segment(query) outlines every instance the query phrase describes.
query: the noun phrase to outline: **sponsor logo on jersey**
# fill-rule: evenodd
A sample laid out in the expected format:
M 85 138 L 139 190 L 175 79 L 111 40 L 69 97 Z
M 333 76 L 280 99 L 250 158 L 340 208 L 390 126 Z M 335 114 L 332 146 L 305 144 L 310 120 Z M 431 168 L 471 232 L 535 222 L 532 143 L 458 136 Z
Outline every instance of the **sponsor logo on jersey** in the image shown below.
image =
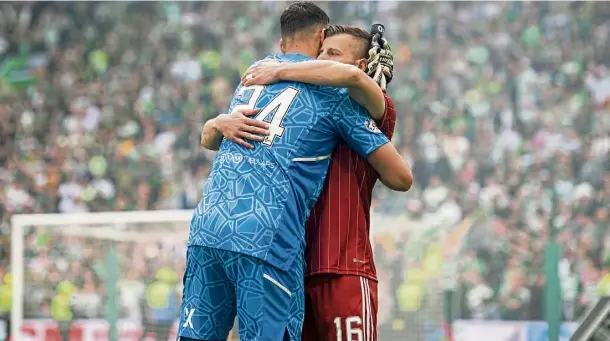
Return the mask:
M 245 156 L 241 154 L 235 153 L 227 153 L 223 154 L 216 160 L 216 158 L 214 162 L 218 162 L 221 164 L 229 163 L 238 164 L 244 161 L 253 166 L 266 167 L 274 169 L 277 166 L 273 162 L 264 160 L 260 160 L 256 158 L 249 156 Z

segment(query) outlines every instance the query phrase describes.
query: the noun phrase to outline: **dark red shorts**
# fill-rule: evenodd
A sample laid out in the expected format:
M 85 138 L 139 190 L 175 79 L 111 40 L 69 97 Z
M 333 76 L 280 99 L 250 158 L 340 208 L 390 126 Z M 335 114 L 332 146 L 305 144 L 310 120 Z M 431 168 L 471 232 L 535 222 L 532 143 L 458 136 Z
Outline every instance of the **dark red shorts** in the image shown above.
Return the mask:
M 377 283 L 367 278 L 351 275 L 320 274 L 305 280 L 305 313 L 302 341 L 377 341 L 377 320 L 378 302 Z

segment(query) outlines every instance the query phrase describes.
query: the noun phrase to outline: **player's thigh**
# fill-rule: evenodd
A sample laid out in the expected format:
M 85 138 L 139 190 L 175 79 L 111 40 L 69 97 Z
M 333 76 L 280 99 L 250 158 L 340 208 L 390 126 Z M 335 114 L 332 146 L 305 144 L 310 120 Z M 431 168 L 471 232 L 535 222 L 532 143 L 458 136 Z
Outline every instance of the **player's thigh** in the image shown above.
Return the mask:
M 284 341 L 289 340 L 300 341 L 304 311 L 303 271 L 302 267 L 292 271 L 282 271 L 256 258 L 244 255 L 240 255 L 240 260 L 237 264 L 233 264 L 226 269 L 229 274 L 235 274 L 237 290 L 237 309 L 240 341 Z
M 209 248 L 192 246 L 187 249 L 187 263 L 183 280 L 184 286 L 180 321 L 178 327 L 178 335 L 183 338 L 189 338 L 199 340 L 225 340 L 231 330 L 236 313 L 235 287 L 225 272 L 223 260 L 218 257 L 218 250 Z
M 306 281 L 306 296 L 311 302 L 311 309 L 306 312 L 306 320 L 311 319 L 316 328 L 318 340 L 347 341 L 359 340 L 366 341 L 377 341 L 377 283 L 364 277 L 343 275 L 318 275 Z

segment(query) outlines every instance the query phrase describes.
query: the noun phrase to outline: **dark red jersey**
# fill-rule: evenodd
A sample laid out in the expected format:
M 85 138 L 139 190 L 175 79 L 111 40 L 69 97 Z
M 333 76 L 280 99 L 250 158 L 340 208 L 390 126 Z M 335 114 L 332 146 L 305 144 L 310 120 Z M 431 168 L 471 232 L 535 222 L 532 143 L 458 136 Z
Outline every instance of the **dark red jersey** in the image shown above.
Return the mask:
M 374 186 L 379 177 L 375 170 L 361 157 L 350 149 L 348 145 L 342 142 L 334 151 L 323 190 L 310 214 L 306 233 L 307 237 L 306 256 L 307 265 L 306 276 L 310 276 L 323 273 L 364 276 L 371 279 L 376 280 L 376 273 L 370 241 L 370 211 L 372 192 Z M 392 100 L 386 95 L 386 109 L 382 120 L 377 122 L 380 129 L 390 140 L 394 132 L 396 117 L 396 111 Z

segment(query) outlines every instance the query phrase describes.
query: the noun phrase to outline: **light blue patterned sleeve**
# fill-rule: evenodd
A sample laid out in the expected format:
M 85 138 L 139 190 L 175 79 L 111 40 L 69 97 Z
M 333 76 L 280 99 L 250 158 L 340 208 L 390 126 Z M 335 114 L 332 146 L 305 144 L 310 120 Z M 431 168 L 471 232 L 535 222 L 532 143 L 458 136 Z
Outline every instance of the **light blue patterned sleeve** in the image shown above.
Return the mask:
M 333 121 L 337 130 L 345 142 L 355 151 L 361 156 L 365 158 L 380 147 L 389 142 L 388 138 L 384 135 L 378 127 L 373 119 L 363 107 L 358 104 L 345 94 L 343 99 L 334 110 L 332 113 Z

